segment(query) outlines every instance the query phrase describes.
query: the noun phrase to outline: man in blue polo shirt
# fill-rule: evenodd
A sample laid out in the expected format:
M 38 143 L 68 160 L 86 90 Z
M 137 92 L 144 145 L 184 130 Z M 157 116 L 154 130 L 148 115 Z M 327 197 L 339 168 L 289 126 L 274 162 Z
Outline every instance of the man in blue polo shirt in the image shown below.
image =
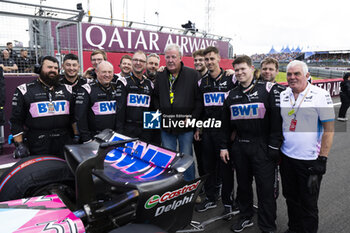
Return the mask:
M 281 149 L 282 153 L 282 161 L 280 167 L 282 182 L 283 194 L 286 199 L 289 220 L 287 233 L 300 232 L 316 233 L 318 228 L 318 209 L 317 204 L 322 176 L 325 174 L 327 158 L 333 141 L 334 131 L 334 120 L 335 116 L 331 96 L 327 91 L 311 84 L 307 81 L 310 75 L 306 63 L 299 61 L 291 61 L 287 67 L 287 79 L 289 86 L 286 90 L 281 93 L 280 98 L 281 113 L 283 121 L 282 127 L 284 139 Z

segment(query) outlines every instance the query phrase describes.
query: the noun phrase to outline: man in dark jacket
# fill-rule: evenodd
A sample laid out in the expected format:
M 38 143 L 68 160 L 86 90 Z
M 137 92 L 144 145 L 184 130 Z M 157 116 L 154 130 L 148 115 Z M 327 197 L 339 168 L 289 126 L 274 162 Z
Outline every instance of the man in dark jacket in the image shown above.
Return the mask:
M 96 70 L 97 77 L 96 81 L 82 85 L 81 91 L 77 93 L 75 104 L 75 117 L 82 142 L 85 143 L 93 139 L 94 136 L 103 130 L 108 128 L 114 130 L 115 130 L 116 113 L 116 84 L 112 82 L 114 69 L 112 64 L 107 61 L 103 61 L 97 65 Z
M 252 182 L 254 177 L 256 182 L 259 207 L 258 212 L 258 226 L 262 232 L 276 232 L 276 201 L 274 195 L 275 165 L 280 156 L 279 148 L 282 141 L 282 121 L 278 105 L 279 93 L 276 89 L 277 87 L 274 83 L 258 81 L 253 79 L 253 73 L 254 69 L 251 59 L 247 56 L 240 56 L 235 59 L 233 63 L 236 77 L 240 84 L 230 91 L 224 102 L 223 113 L 223 130 L 225 136 L 222 137 L 220 156 L 226 164 L 231 158 L 235 162 L 238 186 L 238 199 L 240 211 L 240 218 L 236 224 L 231 229 L 235 232 L 240 232 L 245 228 L 253 225 L 252 218 L 254 213 L 253 208 L 253 195 Z M 232 133 L 236 135 L 232 147 L 232 158 L 229 157 L 228 148 L 228 139 Z
M 154 87 L 152 82 L 143 75 L 146 64 L 146 54 L 142 51 L 137 51 L 132 58 L 132 71 L 129 77 L 120 77 L 117 82 L 117 103 L 116 122 L 117 132 L 119 132 L 130 137 L 136 137 L 147 142 L 151 142 L 152 131 L 143 129 L 143 117 L 144 111 L 149 111 L 151 105 L 153 90 Z
M 340 85 L 341 87 L 340 94 L 341 102 L 341 106 L 339 112 L 339 114 L 337 120 L 340 121 L 347 121 L 348 119 L 346 116 L 347 109 L 349 108 L 350 104 L 350 80 L 347 79 L 350 77 L 350 73 L 345 73 L 343 77 L 343 80 Z
M 166 148 L 173 150 L 177 150 L 177 140 L 179 143 L 180 152 L 190 155 L 192 154 L 193 128 L 189 127 L 188 122 L 193 118 L 198 119 L 201 111 L 202 105 L 201 98 L 197 84 L 200 77 L 198 72 L 188 67 L 184 66 L 181 60 L 182 53 L 180 47 L 175 44 L 170 44 L 165 49 L 166 70 L 157 74 L 155 85 L 155 103 L 157 108 L 162 112 L 163 122 L 161 133 L 162 145 Z M 193 163 L 192 166 L 185 172 L 185 179 L 190 180 L 195 179 L 195 171 Z
M 72 125 L 73 120 L 71 107 L 73 98 L 72 94 L 72 90 L 70 86 L 59 83 L 59 77 L 58 73 L 59 67 L 57 58 L 47 56 L 42 59 L 41 66 L 38 71 L 39 77 L 34 81 L 18 86 L 14 94 L 12 101 L 12 114 L 10 119 L 11 127 L 11 132 L 13 136 L 16 148 L 14 152 L 14 158 L 21 158 L 26 157 L 29 155 L 36 155 L 49 154 L 64 157 L 63 150 L 65 144 L 71 143 Z

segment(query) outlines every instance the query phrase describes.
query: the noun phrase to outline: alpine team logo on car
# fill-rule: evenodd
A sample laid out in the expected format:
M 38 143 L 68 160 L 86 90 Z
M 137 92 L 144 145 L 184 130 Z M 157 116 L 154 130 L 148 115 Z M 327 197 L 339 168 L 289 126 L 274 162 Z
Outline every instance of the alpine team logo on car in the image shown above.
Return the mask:
M 143 114 L 143 128 L 146 129 L 160 129 L 161 123 L 161 114 L 158 109 L 155 113 L 155 111 L 146 112 L 146 110 Z
M 192 184 L 186 185 L 185 186 L 181 188 L 171 192 L 169 191 L 163 194 L 162 196 L 156 195 L 151 196 L 144 205 L 145 209 L 149 209 L 154 207 L 155 206 L 159 203 L 163 203 L 171 200 L 185 194 L 196 190 L 197 189 L 200 182 L 200 180 L 196 181 L 198 182 Z

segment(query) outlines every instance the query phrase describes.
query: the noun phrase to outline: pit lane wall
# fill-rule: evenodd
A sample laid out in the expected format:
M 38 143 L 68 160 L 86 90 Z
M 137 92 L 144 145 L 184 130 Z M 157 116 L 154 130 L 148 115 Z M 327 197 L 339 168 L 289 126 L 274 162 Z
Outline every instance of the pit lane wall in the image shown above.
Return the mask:
M 8 136 L 10 133 L 9 128 L 9 124 L 8 122 L 11 115 L 11 104 L 13 95 L 16 88 L 18 86 L 24 83 L 26 83 L 36 79 L 37 75 L 35 74 L 4 74 L 5 82 L 6 98 L 6 102 L 4 107 L 5 111 L 5 121 L 6 119 L 5 128 L 5 141 L 7 141 Z M 340 82 L 344 79 L 324 79 L 320 80 L 316 80 L 312 81 L 312 85 L 316 85 L 330 92 L 331 96 L 334 97 L 338 96 L 340 92 Z M 287 85 L 287 83 L 286 83 L 282 83 L 280 84 Z M 193 65 L 193 60 L 192 63 Z

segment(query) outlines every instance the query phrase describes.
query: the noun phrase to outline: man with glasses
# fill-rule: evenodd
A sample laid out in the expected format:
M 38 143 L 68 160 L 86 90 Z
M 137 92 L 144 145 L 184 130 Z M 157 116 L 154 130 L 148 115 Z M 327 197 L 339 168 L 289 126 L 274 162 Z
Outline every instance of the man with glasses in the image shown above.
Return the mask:
M 161 111 L 164 124 L 161 131 L 162 145 L 166 148 L 173 150 L 177 150 L 177 143 L 179 143 L 180 152 L 188 155 L 192 155 L 193 128 L 186 126 L 186 123 L 193 118 L 198 119 L 202 108 L 201 96 L 198 87 L 197 83 L 200 78 L 199 73 L 193 69 L 185 66 L 181 63 L 182 53 L 180 47 L 175 44 L 170 44 L 165 49 L 165 53 L 166 67 L 163 72 L 158 72 L 155 84 L 155 106 Z M 193 163 L 190 168 L 185 172 L 184 177 L 187 180 L 193 180 L 195 177 L 195 169 Z M 169 126 L 170 122 L 173 125 Z
M 143 130 L 143 111 L 149 111 L 151 104 L 151 97 L 153 93 L 154 86 L 152 82 L 143 75 L 143 73 L 146 67 L 146 54 L 142 51 L 137 51 L 132 58 L 132 71 L 129 77 L 120 77 L 117 82 L 117 111 L 116 122 L 117 132 L 121 133 L 130 137 L 136 137 L 149 143 L 151 140 L 152 130 Z

